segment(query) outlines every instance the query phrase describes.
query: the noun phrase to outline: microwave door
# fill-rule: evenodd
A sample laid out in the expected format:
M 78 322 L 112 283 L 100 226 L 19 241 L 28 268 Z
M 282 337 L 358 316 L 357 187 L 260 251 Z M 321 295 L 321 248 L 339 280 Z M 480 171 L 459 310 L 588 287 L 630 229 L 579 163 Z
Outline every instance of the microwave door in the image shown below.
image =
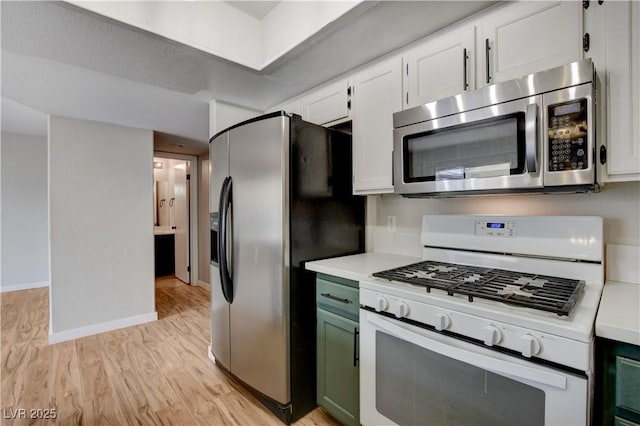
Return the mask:
M 406 196 L 416 195 L 451 196 L 469 191 L 480 192 L 501 192 L 542 187 L 542 176 L 540 172 L 542 153 L 541 135 L 542 131 L 542 96 L 534 96 L 527 98 L 435 119 L 396 129 L 394 133 L 394 180 L 396 192 Z

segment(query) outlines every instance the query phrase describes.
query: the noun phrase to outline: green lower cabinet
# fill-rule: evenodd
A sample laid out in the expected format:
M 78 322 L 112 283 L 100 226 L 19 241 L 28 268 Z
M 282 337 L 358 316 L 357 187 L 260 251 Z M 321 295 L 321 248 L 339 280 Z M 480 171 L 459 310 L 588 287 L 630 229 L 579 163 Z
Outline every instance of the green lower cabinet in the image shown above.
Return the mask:
M 359 426 L 359 383 L 358 340 L 359 326 L 358 322 L 322 309 L 317 309 L 317 402 L 338 420 L 347 425 Z
M 640 426 L 639 424 L 622 418 L 616 416 L 614 419 L 614 426 Z
M 597 370 L 596 399 L 596 416 L 594 424 L 601 424 L 607 426 L 640 426 L 640 347 L 633 345 L 597 338 L 596 343 L 596 365 L 601 369 Z

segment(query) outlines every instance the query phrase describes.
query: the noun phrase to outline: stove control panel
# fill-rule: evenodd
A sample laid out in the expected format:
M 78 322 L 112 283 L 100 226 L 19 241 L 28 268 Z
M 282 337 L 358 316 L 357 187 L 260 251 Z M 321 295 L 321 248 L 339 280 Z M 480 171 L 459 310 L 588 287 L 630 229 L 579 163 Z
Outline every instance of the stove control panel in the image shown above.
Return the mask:
M 531 334 L 528 333 L 521 336 L 519 340 L 519 348 L 523 356 L 530 358 L 537 354 L 541 351 L 541 346 L 539 340 Z
M 485 326 L 483 330 L 484 337 L 484 341 L 485 345 L 489 346 L 493 346 L 499 343 L 502 339 L 502 334 L 499 328 L 492 324 Z
M 389 308 L 389 303 L 387 299 L 383 296 L 378 296 L 376 299 L 376 303 L 375 310 L 379 312 L 385 311 Z
M 510 221 L 500 221 L 496 220 L 492 221 L 477 220 L 475 228 L 475 235 L 479 236 L 494 237 L 501 237 L 512 238 L 516 236 L 517 225 L 516 222 Z
M 499 347 L 512 350 L 527 358 L 540 358 L 585 371 L 590 368 L 591 352 L 590 344 L 550 334 L 518 325 L 506 323 L 493 318 L 488 318 L 444 306 L 452 298 L 446 294 L 422 295 L 422 301 L 413 300 L 410 294 L 399 294 L 405 291 L 389 291 L 389 284 L 382 284 L 367 282 L 360 282 L 360 304 L 376 311 L 388 313 L 392 317 L 411 320 L 432 327 L 435 332 L 444 331 L 474 339 L 489 347 Z M 425 303 L 430 298 L 438 304 Z M 473 303 L 469 304 L 464 305 L 473 309 Z

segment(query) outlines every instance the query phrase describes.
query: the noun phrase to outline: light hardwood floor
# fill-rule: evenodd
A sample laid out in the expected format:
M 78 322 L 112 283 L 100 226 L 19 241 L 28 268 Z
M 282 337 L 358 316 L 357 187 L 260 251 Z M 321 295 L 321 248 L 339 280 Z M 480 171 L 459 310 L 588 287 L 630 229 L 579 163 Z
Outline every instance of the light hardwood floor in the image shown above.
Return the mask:
M 0 414 L 3 425 L 19 424 L 146 425 L 281 425 L 280 421 L 241 386 L 212 364 L 207 355 L 209 340 L 209 292 L 206 288 L 187 286 L 173 278 L 157 280 L 156 285 L 156 304 L 159 320 L 154 322 L 52 345 L 48 344 L 48 323 L 49 319 L 48 292 L 46 288 L 4 293 L 0 295 L 1 371 Z M 10 420 L 16 409 L 25 409 L 28 418 L 32 409 L 47 409 L 56 408 L 56 421 Z M 300 426 L 339 424 L 320 407 L 296 423 Z

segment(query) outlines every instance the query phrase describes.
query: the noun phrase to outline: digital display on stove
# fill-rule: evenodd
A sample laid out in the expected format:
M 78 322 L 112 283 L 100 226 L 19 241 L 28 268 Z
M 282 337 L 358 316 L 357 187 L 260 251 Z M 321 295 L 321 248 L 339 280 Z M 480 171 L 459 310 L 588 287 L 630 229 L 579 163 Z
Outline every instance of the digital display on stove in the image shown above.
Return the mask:
M 487 228 L 498 229 L 504 229 L 505 227 L 505 223 L 494 223 L 488 222 L 487 224 Z

